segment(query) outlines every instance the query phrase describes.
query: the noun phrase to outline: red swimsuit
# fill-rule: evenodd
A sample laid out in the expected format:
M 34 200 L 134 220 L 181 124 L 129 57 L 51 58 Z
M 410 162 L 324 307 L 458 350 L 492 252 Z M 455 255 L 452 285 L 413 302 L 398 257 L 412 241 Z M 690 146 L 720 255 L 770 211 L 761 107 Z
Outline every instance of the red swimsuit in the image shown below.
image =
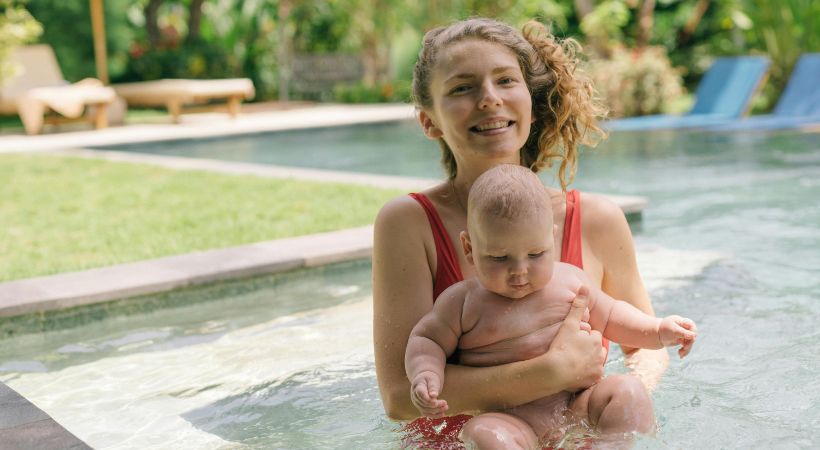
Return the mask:
M 427 215 L 433 234 L 437 259 L 437 269 L 433 287 L 433 299 L 437 298 L 446 288 L 463 279 L 454 247 L 434 206 L 424 194 L 412 193 L 410 195 L 421 205 Z M 403 429 L 405 433 L 404 439 L 413 442 L 423 442 L 425 448 L 450 448 L 459 442 L 458 435 L 462 427 L 472 416 L 466 415 L 458 415 L 435 419 L 419 418 L 408 424 Z M 566 193 L 566 214 L 563 233 L 561 262 L 572 264 L 583 269 L 581 230 L 580 192 L 573 190 Z

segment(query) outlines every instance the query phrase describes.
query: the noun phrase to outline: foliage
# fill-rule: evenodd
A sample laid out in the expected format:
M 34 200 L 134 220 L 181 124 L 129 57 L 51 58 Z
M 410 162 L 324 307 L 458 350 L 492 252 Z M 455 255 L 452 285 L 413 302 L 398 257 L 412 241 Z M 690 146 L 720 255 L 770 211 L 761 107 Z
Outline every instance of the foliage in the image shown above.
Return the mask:
M 35 20 L 21 2 L 13 0 L 0 0 L 0 84 L 9 77 L 16 75 L 19 68 L 13 65 L 9 59 L 12 51 L 17 47 L 33 40 L 42 33 L 41 24 Z
M 629 9 L 624 1 L 616 0 L 607 0 L 598 5 L 593 11 L 582 18 L 580 25 L 581 29 L 587 38 L 608 41 L 608 45 L 614 45 L 611 43 L 623 41 L 624 33 L 624 27 L 629 23 L 631 15 Z
M 192 78 L 196 79 L 232 77 L 238 75 L 231 69 L 237 65 L 221 47 L 202 41 L 197 41 L 183 45 L 165 43 L 153 48 L 144 43 L 132 45 L 129 62 L 125 72 L 122 76 L 118 77 L 118 81 L 129 81 L 150 80 L 164 78 Z
M 620 46 L 613 48 L 608 58 L 594 58 L 589 61 L 587 69 L 593 79 L 596 88 L 610 109 L 610 116 L 617 117 L 651 114 L 665 112 L 667 107 L 684 93 L 682 80 L 679 70 L 673 68 L 663 47 L 652 46 L 641 49 L 628 49 Z
M 29 0 L 28 5 L 33 16 L 43 24 L 44 31 L 40 42 L 48 43 L 54 49 L 64 76 L 69 81 L 77 81 L 87 77 L 96 77 L 91 20 L 88 0 Z M 127 49 L 136 31 L 128 24 L 125 12 L 132 0 L 104 0 L 104 16 L 107 38 L 106 42 L 109 59 L 109 73 L 113 79 L 125 70 Z
M 552 24 L 556 36 L 578 38 L 593 57 L 606 57 L 617 48 L 664 47 L 673 66 L 680 67 L 686 86 L 695 86 L 715 56 L 766 53 L 773 59 L 767 103 L 773 104 L 800 53 L 819 50 L 820 2 L 813 0 L 551 0 L 277 0 L 138 0 L 105 0 L 110 70 L 113 79 L 154 78 L 158 76 L 188 76 L 192 77 L 245 76 L 252 78 L 260 98 L 272 98 L 280 88 L 288 88 L 295 54 L 357 54 L 364 68 L 362 85 L 339 90 L 338 99 L 384 99 L 378 91 L 398 80 L 409 81 L 422 34 L 433 27 L 476 15 L 495 17 L 517 26 L 533 18 Z M 43 40 L 53 45 L 68 79 L 74 80 L 94 74 L 88 1 L 30 0 L 31 13 L 45 25 Z M 203 6 L 199 34 L 188 30 L 193 11 L 199 11 L 197 4 Z M 154 25 L 147 23 L 146 9 L 155 5 Z
M 370 103 L 393 102 L 410 102 L 411 92 L 411 86 L 409 81 L 401 80 L 397 80 L 376 86 L 368 86 L 363 83 L 349 86 L 337 86 L 334 90 L 334 99 L 339 102 L 346 103 Z
M 773 107 L 779 94 L 783 89 L 800 54 L 820 51 L 820 2 L 809 0 L 784 0 L 777 2 L 761 0 L 744 0 L 744 9 L 749 12 L 750 26 L 743 28 L 743 36 L 746 42 L 744 47 L 765 52 L 772 60 L 769 81 L 765 88 L 766 100 L 764 104 L 766 108 Z

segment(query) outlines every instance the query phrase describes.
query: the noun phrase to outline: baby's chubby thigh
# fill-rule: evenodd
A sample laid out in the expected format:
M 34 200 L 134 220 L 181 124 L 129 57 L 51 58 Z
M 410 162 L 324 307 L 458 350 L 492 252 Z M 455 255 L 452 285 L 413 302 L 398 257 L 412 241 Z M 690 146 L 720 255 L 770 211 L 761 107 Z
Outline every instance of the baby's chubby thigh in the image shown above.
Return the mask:
M 565 413 L 568 407 L 569 393 L 561 393 L 501 412 L 484 413 L 473 418 L 464 425 L 460 436 L 467 448 L 488 449 L 539 449 L 541 441 L 546 435 L 560 427 L 566 420 Z
M 636 377 L 632 375 L 612 375 L 605 378 L 598 383 L 579 393 L 569 404 L 570 409 L 574 416 L 587 422 L 602 434 L 638 432 L 643 433 L 649 432 L 654 425 L 654 413 L 650 397 L 643 383 Z
M 459 437 L 468 449 L 477 449 L 481 450 L 494 449 L 504 450 L 511 449 L 537 449 L 539 440 L 533 430 L 527 422 L 520 418 L 513 415 L 501 412 L 490 412 L 478 415 L 466 422 L 461 431 Z

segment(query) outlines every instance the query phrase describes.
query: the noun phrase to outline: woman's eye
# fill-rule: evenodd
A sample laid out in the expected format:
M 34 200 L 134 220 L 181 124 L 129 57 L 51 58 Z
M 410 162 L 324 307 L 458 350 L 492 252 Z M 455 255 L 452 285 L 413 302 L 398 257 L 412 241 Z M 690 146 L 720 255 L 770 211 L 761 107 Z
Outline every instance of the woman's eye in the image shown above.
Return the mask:
M 499 80 L 499 84 L 509 84 L 515 81 L 512 77 L 504 77 Z
M 450 90 L 450 94 L 456 94 L 463 93 L 468 91 L 470 87 L 469 85 L 460 85 L 455 87 Z

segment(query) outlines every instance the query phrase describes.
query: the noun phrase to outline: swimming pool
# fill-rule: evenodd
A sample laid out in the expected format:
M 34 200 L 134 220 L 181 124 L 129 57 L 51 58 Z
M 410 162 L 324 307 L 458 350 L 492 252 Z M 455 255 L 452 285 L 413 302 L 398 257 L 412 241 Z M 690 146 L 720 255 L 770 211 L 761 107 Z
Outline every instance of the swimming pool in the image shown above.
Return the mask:
M 220 138 L 176 140 L 153 143 L 143 143 L 100 147 L 106 149 L 151 154 L 213 159 L 228 161 L 348 171 L 429 178 L 440 178 L 443 173 L 438 163 L 439 150 L 435 142 L 425 138 L 416 122 L 404 120 L 392 122 L 252 134 Z
M 150 297 L 139 302 L 102 307 L 50 320 L 64 326 L 35 335 L 14 331 L 45 326 L 41 322 L 0 324 L 0 331 L 15 333 L 0 342 L 0 378 L 95 448 L 398 448 L 395 426 L 384 418 L 375 383 L 371 344 L 369 264 L 364 261 Z M 660 427 L 657 437 L 641 437 L 636 448 L 817 448 L 820 443 L 820 384 L 816 380 L 819 367 L 820 267 L 820 143 L 816 134 L 739 134 L 651 133 L 614 135 L 604 148 L 585 154 L 576 184 L 581 189 L 649 197 L 651 202 L 636 233 L 639 263 L 659 314 L 684 314 L 698 321 L 701 337 L 685 362 L 674 359 L 653 397 Z M 624 372 L 619 352 L 614 350 L 607 365 L 608 373 Z

